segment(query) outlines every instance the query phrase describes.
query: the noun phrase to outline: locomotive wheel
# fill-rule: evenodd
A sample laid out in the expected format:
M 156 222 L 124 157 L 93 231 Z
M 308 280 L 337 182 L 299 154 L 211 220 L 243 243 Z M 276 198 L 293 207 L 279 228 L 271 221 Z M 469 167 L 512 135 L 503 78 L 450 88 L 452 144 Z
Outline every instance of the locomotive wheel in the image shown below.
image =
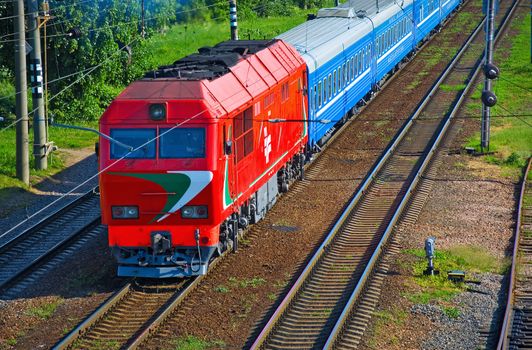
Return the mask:
M 220 242 L 217 244 L 216 253 L 219 257 L 221 256 L 223 252 L 227 250 L 227 244 L 226 242 L 224 243 Z

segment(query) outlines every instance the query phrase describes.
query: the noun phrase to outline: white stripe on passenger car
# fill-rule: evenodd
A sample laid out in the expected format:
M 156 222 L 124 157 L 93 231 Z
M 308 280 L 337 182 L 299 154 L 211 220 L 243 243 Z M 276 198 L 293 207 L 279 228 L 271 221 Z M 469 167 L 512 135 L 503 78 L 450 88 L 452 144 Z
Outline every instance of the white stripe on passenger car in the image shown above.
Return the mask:
M 340 98 L 346 90 L 350 89 L 352 87 L 368 74 L 371 68 L 367 68 L 364 72 L 346 87 L 342 89 L 343 93 L 339 93 L 331 100 L 326 104 L 316 113 L 316 117 L 318 117 L 323 114 L 326 110 Z
M 379 63 L 385 58 L 393 51 L 398 47 L 407 39 L 413 34 L 411 32 L 407 35 L 397 43 L 390 49 L 377 60 L 377 63 Z

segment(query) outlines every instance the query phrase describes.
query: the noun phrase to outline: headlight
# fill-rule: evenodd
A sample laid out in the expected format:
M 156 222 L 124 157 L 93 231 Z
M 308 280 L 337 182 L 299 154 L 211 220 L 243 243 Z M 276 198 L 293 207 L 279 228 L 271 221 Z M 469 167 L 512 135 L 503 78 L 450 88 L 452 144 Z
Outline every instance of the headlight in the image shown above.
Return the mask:
M 139 215 L 139 211 L 137 206 L 112 206 L 112 218 L 115 219 L 138 219 Z
M 149 111 L 150 117 L 152 120 L 157 121 L 164 120 L 166 117 L 166 105 L 164 104 L 151 104 L 149 107 Z
M 208 213 L 207 206 L 203 205 L 201 206 L 186 206 L 182 207 L 181 212 L 182 219 L 183 218 L 208 218 Z

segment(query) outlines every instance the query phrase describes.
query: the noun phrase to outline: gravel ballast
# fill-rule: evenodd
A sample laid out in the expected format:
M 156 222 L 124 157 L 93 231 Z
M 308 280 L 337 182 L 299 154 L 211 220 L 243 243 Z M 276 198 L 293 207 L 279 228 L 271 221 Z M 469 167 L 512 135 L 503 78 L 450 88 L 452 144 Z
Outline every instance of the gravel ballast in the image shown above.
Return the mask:
M 457 306 L 458 316 L 449 317 L 440 306 L 429 304 L 414 304 L 411 309 L 411 314 L 419 314 L 429 318 L 434 324 L 435 331 L 430 333 L 427 340 L 421 344 L 421 348 L 425 350 L 466 350 L 482 348 L 490 348 L 488 342 L 493 339 L 486 336 L 480 332 L 489 331 L 497 323 L 490 322 L 497 313 L 501 296 L 501 291 L 503 276 L 489 273 L 483 274 L 473 274 L 467 278 L 479 283 L 466 283 L 468 290 L 456 296 L 451 302 Z M 496 334 L 495 328 L 492 333 Z

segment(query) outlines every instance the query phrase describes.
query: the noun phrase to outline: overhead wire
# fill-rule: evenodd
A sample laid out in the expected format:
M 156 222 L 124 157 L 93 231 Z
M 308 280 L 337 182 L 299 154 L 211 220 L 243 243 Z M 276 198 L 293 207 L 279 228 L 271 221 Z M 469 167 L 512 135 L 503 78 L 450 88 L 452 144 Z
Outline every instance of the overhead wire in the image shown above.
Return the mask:
M 92 33 L 123 26 L 129 25 L 133 23 L 139 23 L 143 20 L 141 19 L 137 19 L 126 22 L 122 22 L 117 24 L 104 26 L 96 28 L 89 29 L 87 32 Z M 63 34 L 59 34 L 49 35 L 48 38 L 50 38 L 66 36 L 71 35 L 68 33 L 61 33 Z M 157 19 L 164 16 L 162 13 L 161 15 L 155 16 L 149 18 L 145 18 L 144 20 L 145 22 Z M 215 6 L 215 4 L 211 4 L 213 5 L 208 5 L 201 8 L 207 8 Z M 196 9 L 192 9 L 194 10 L 190 10 L 182 11 L 182 13 L 194 11 L 198 10 Z
M 68 18 L 61 21 L 56 21 L 52 19 L 45 24 L 41 26 L 41 28 L 48 27 L 71 22 L 75 21 L 76 20 L 72 18 Z M 101 8 L 98 9 L 100 13 L 103 11 L 107 11 L 112 8 L 111 7 L 112 3 L 110 1 L 105 7 Z M 18 33 L 15 32 L 11 33 L 0 36 L 0 39 L 3 39 L 7 37 L 14 36 Z M 25 31 L 26 34 L 31 33 L 29 29 Z M 2 41 L 5 42 L 11 42 L 11 40 L 9 41 Z
M 71 87 L 76 84 L 97 69 L 109 61 L 113 57 L 117 54 L 121 52 L 128 46 L 141 39 L 137 37 L 129 43 L 113 53 L 104 60 L 97 65 L 94 66 L 86 73 L 54 95 L 48 100 L 49 102 L 53 100 L 63 93 Z M 19 118 L 4 128 L 0 129 L 0 133 L 8 129 L 24 119 L 25 118 Z M 31 114 L 38 109 L 35 109 L 27 114 Z
M 109 165 L 104 168 L 81 183 L 59 197 L 49 204 L 30 215 L 25 219 L 20 222 L 8 230 L 0 234 L 0 238 L 1 238 L 13 231 L 37 215 L 41 213 L 46 210 L 84 186 L 94 179 L 114 166 L 124 159 L 126 159 L 128 155 L 137 151 L 157 140 L 161 137 L 184 124 L 189 122 L 207 111 L 206 108 L 195 115 L 180 123 L 178 123 L 172 127 L 159 134 L 155 137 L 147 141 L 143 144 L 135 148 L 130 150 L 124 155 L 120 158 L 114 161 Z
M 530 123 L 529 123 L 522 118 L 521 119 L 521 115 L 514 115 L 514 117 L 518 119 L 526 125 L 530 127 L 532 127 L 532 124 Z M 496 105 L 496 107 L 498 107 L 511 114 L 512 112 L 510 111 L 501 104 Z M 526 115 L 529 116 L 531 115 Z
M 103 62 L 99 64 L 71 74 L 48 82 L 47 87 L 49 83 L 50 84 L 84 72 L 88 70 L 92 72 L 93 68 L 97 68 L 102 65 Z M 218 3 L 204 6 L 197 7 L 193 9 L 190 9 L 177 12 L 176 14 L 185 13 L 191 12 L 211 7 L 222 4 Z M 14 121 L 14 122 L 3 128 L 0 131 L 1 132 L 11 127 L 23 119 L 24 118 L 19 118 L 19 119 Z M 1 97 L 0 101 L 3 100 L 8 99 L 21 93 L 22 92 L 15 92 L 13 94 Z M 161 17 L 161 15 L 157 16 L 150 18 L 144 20 L 152 20 Z M 136 20 L 128 22 L 128 24 L 135 22 L 140 22 L 140 20 Z M 212 18 L 212 20 L 216 20 L 225 16 L 216 18 Z M 124 46 L 118 51 L 121 51 L 126 47 Z M 30 114 L 34 112 L 35 110 L 28 113 Z M 112 26 L 107 27 L 116 27 L 117 25 Z M 102 27 L 101 30 L 105 29 L 107 28 Z M 60 35 L 64 37 L 64 34 Z M 134 40 L 133 42 L 138 40 Z M 129 46 L 129 44 L 125 46 Z
M 499 76 L 498 79 L 502 80 L 511 84 L 512 85 L 517 87 L 523 90 L 528 92 L 532 92 L 532 89 L 525 87 L 510 80 L 503 77 L 504 76 Z
M 178 127 L 190 122 L 196 118 L 200 115 L 206 112 L 208 110 L 204 110 L 182 122 L 178 123 L 171 128 L 160 134 L 159 135 L 125 154 L 125 155 L 97 173 L 56 200 L 45 207 L 34 213 L 23 221 L 8 231 L 0 235 L 2 237 L 37 215 L 50 207 L 56 203 L 60 200 L 69 195 L 86 184 L 93 179 L 109 169 L 125 158 L 130 154 L 144 147 L 150 143 L 153 142 Z M 520 115 L 510 114 L 505 116 L 501 115 L 492 117 L 508 117 L 531 116 L 529 115 Z M 258 120 L 268 122 L 279 122 L 275 121 L 264 119 L 255 119 Z M 102 65 L 104 62 L 94 67 L 94 69 Z M 88 74 L 92 73 L 91 67 L 85 70 L 91 70 Z M 124 49 L 122 48 L 116 52 L 122 51 Z M 79 74 L 79 72 L 71 74 L 71 75 Z M 75 82 L 73 84 L 83 78 L 83 76 Z M 73 85 L 72 84 L 65 88 L 66 89 Z M 300 120 L 306 122 L 309 120 Z M 66 78 L 66 76 L 61 78 L 62 79 Z M 503 107 L 507 112 L 510 112 Z M 216 19 L 223 17 L 213 18 Z M 371 121 L 377 121 L 375 120 L 368 120 Z M 287 122 L 292 120 L 286 120 Z M 135 41 L 139 39 L 133 40 Z M 531 125 L 527 123 L 527 125 Z M 56 97 L 57 95 L 53 96 Z
M 34 217 L 57 203 L 64 198 L 70 195 L 75 191 L 79 189 L 104 172 L 108 170 L 119 162 L 124 159 L 130 154 L 135 152 L 139 150 L 175 129 L 181 126 L 194 120 L 204 113 L 210 110 L 206 108 L 194 115 L 184 120 L 185 121 L 178 122 L 173 126 L 160 133 L 153 138 L 147 141 L 141 145 L 135 148 L 131 149 L 125 154 L 121 157 L 109 165 L 70 190 L 55 200 L 44 207 L 35 212 L 4 233 L 0 234 L 0 239 Z M 225 98 L 228 99 L 233 97 L 241 91 L 238 91 Z
M 178 11 L 174 13 L 176 15 L 185 13 L 192 12 L 217 6 L 221 5 L 222 2 L 209 5 L 200 6 L 190 9 Z M 124 22 L 120 24 L 112 25 L 90 29 L 89 32 L 94 32 L 102 30 L 109 28 L 116 27 L 136 22 L 138 23 L 142 21 L 141 17 L 140 19 L 133 20 L 128 22 Z M 56 24 L 61 24 L 76 21 L 73 19 L 65 19 L 65 20 L 58 22 L 47 24 L 44 26 L 50 26 Z M 68 33 L 64 33 L 62 34 L 56 34 L 48 36 L 48 38 L 66 36 L 71 35 Z M 165 16 L 164 14 L 160 14 L 143 20 L 148 21 L 156 19 L 160 17 Z M 0 39 L 2 39 L 11 36 L 15 36 L 17 33 L 11 33 L 1 36 Z M 10 39 L 8 40 L 3 40 L 2 43 L 13 42 L 17 39 Z M 112 4 L 110 3 L 103 9 L 109 10 Z M 78 3 L 90 2 L 95 0 L 86 0 Z M 54 9 L 59 9 L 66 6 L 61 6 Z M 12 19 L 17 16 L 11 16 Z M 29 30 L 25 32 L 29 34 Z M 264 5 L 258 6 L 263 7 Z M 216 19 L 215 17 L 211 19 Z M 32 14 L 37 12 L 33 12 Z M 2 17 L 7 18 L 8 17 Z
M 50 10 L 50 13 L 52 13 L 58 9 L 66 8 L 70 7 L 89 2 L 94 1 L 95 0 L 82 0 L 82 1 L 71 3 L 73 4 L 68 4 L 57 6 L 52 10 Z M 0 17 L 0 21 L 24 16 L 36 15 L 34 14 L 38 14 L 42 11 L 35 11 L 31 12 L 28 12 L 23 15 L 22 14 L 3 17 Z

